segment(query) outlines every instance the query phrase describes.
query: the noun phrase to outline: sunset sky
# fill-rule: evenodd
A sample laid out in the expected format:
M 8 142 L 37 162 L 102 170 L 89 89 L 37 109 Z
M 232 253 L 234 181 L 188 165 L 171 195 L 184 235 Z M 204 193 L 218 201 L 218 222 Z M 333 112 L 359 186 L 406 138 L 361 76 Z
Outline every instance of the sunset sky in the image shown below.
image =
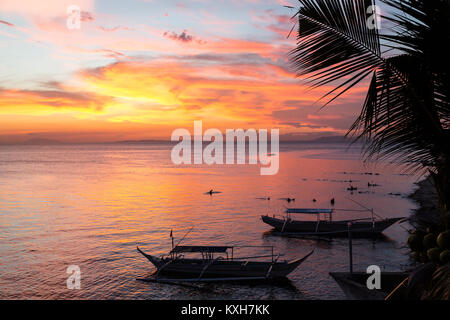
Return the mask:
M 321 104 L 315 101 L 330 88 L 309 91 L 304 81 L 295 77 L 287 62 L 287 54 L 295 45 L 295 32 L 287 39 L 288 34 L 294 23 L 290 18 L 294 12 L 282 5 L 298 5 L 295 0 L 219 0 L 215 1 L 197 0 L 182 1 L 142 0 L 119 1 L 93 0 L 0 0 L 0 143 L 18 142 L 36 138 L 44 138 L 72 142 L 94 142 L 139 139 L 170 139 L 171 132 L 178 127 L 192 130 L 193 120 L 203 120 L 203 128 L 279 128 L 281 134 L 302 139 L 327 135 L 342 135 L 357 116 L 365 95 L 365 85 L 360 85 L 335 103 L 320 110 Z M 69 30 L 66 25 L 68 5 L 77 5 L 82 9 L 81 29 Z

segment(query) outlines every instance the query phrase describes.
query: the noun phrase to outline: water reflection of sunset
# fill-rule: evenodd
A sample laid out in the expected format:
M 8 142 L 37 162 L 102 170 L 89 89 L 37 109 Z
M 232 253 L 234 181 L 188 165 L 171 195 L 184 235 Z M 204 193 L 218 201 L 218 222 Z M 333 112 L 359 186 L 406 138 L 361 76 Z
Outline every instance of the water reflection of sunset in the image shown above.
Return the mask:
M 0 162 L 2 168 L 0 228 L 3 239 L 1 248 L 0 281 L 3 296 L 61 298 L 155 297 L 170 297 L 171 291 L 138 285 L 134 279 L 149 274 L 153 268 L 135 252 L 136 244 L 155 255 L 166 253 L 170 246 L 170 229 L 177 242 L 189 228 L 195 227 L 183 243 L 215 245 L 274 245 L 276 251 L 286 253 L 286 259 L 292 259 L 306 253 L 312 244 L 310 240 L 274 238 L 265 234 L 271 228 L 260 221 L 260 214 L 280 214 L 287 206 L 302 207 L 330 207 L 330 198 L 335 197 L 337 209 L 356 206 L 345 197 L 356 199 L 385 216 L 404 216 L 413 205 L 406 199 L 390 196 L 389 192 L 407 192 L 411 187 L 411 176 L 393 176 L 390 168 L 360 165 L 358 150 L 345 154 L 341 145 L 319 145 L 290 147 L 290 151 L 280 151 L 280 172 L 273 176 L 260 176 L 258 166 L 240 165 L 217 166 L 195 165 L 177 167 L 170 162 L 170 146 L 139 145 L 82 145 L 76 146 L 2 147 Z M 336 240 L 331 244 L 317 243 L 318 250 L 308 263 L 323 271 L 324 278 L 314 276 L 306 283 L 300 280 L 308 275 L 308 267 L 290 276 L 294 282 L 299 281 L 305 293 L 312 298 L 320 285 L 334 286 L 327 277 L 331 253 L 334 270 L 347 265 L 346 240 Z M 395 253 L 395 243 L 404 238 L 404 230 L 396 225 L 386 231 L 387 241 L 376 242 L 376 250 L 359 251 L 355 264 L 373 261 L 395 267 L 403 256 Z M 78 292 L 68 292 L 64 286 L 66 277 L 65 268 L 69 264 L 79 264 L 83 273 L 84 289 Z M 350 194 L 347 190 L 349 178 L 364 192 L 368 181 L 380 184 L 373 194 Z M 277 198 L 296 197 L 295 203 L 288 203 Z M 360 173 L 375 170 L 381 175 L 368 176 Z M 223 193 L 211 195 L 203 194 L 212 188 Z M 250 294 L 243 288 L 236 288 L 235 294 Z M 329 293 L 330 297 L 338 297 L 338 289 Z M 281 291 L 278 295 L 292 298 L 291 294 Z M 270 201 L 255 198 L 271 196 Z

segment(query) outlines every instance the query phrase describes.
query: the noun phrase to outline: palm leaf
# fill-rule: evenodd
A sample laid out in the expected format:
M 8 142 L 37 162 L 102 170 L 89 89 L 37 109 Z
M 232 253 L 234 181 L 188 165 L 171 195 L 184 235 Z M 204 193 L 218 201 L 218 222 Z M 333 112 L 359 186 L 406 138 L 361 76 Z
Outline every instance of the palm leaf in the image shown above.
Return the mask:
M 323 1 L 317 0 L 299 0 L 300 8 L 297 13 L 299 21 L 298 45 L 291 53 L 291 60 L 297 75 L 308 79 L 312 88 L 332 83 L 336 86 L 323 96 L 329 98 L 327 104 L 333 101 L 371 74 L 372 78 L 362 112 L 348 132 L 367 143 L 366 154 L 367 158 L 388 159 L 405 164 L 407 168 L 415 171 L 425 168 L 441 168 L 449 164 L 449 107 L 448 103 L 449 91 L 449 76 L 448 59 L 443 55 L 435 57 L 435 43 L 430 45 L 430 39 L 434 39 L 434 28 L 441 27 L 448 31 L 448 0 L 436 0 L 438 4 L 434 5 L 434 1 L 418 0 L 383 0 L 386 4 L 397 10 L 393 15 L 385 18 L 394 23 L 394 33 L 380 35 L 377 30 L 367 26 L 367 7 L 375 5 L 374 1 L 366 0 Z M 381 53 L 381 40 L 385 46 L 396 48 L 397 56 L 384 58 Z M 441 17 L 437 19 L 432 16 L 440 13 Z M 444 39 L 450 37 L 447 32 Z M 442 29 L 439 34 L 444 35 Z
M 450 263 L 448 263 L 439 267 L 433 274 L 431 281 L 430 287 L 425 295 L 424 299 L 437 300 L 450 300 Z
M 374 5 L 374 1 L 368 0 L 320 1 L 300 0 L 301 7 L 297 13 L 299 20 L 298 45 L 291 53 L 292 64 L 298 76 L 307 76 L 313 88 L 337 81 L 341 81 L 336 87 L 321 98 L 332 96 L 328 103 L 334 100 L 365 78 L 384 63 L 382 57 L 377 29 L 367 29 L 367 16 L 366 11 L 368 6 Z

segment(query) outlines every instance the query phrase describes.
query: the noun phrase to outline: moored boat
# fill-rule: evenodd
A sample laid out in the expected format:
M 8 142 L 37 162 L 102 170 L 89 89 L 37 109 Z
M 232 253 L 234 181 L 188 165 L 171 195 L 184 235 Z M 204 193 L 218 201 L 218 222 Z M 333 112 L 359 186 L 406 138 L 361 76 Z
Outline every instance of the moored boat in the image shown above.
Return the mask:
M 278 217 L 266 215 L 260 216 L 263 222 L 273 227 L 276 232 L 282 233 L 288 235 L 288 233 L 302 235 L 347 236 L 349 231 L 349 224 L 351 224 L 351 231 L 353 235 L 368 236 L 379 235 L 386 229 L 395 223 L 404 219 L 400 217 L 381 219 L 376 219 L 372 210 L 372 216 L 368 218 L 345 220 L 332 220 L 334 209 L 320 209 L 298 208 L 288 208 L 286 211 L 286 216 Z M 316 221 L 312 220 L 297 220 L 291 218 L 291 214 L 295 214 L 316 215 Z
M 145 253 L 137 246 L 137 250 L 153 264 L 157 270 L 154 276 L 154 280 L 165 279 L 162 281 L 210 281 L 243 280 L 265 280 L 283 278 L 292 272 L 313 253 L 313 250 L 301 258 L 291 261 L 278 261 L 281 255 L 275 256 L 272 249 L 272 254 L 268 256 L 256 256 L 250 257 L 234 258 L 234 249 L 237 247 L 227 246 L 183 246 L 177 245 L 166 255 L 159 257 Z M 271 257 L 271 261 L 255 261 L 250 259 L 262 258 L 264 257 Z M 198 254 L 202 257 L 186 258 L 186 254 Z

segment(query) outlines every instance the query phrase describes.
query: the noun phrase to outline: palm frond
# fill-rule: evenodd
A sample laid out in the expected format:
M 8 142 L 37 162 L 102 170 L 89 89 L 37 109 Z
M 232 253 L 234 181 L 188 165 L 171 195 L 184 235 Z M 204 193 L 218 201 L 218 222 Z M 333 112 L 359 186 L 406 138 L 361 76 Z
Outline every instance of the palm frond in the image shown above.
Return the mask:
M 335 88 L 326 94 L 322 98 L 333 95 L 329 103 L 347 91 L 369 75 L 379 66 L 383 64 L 377 28 L 367 28 L 367 8 L 375 3 L 371 0 L 318 1 L 308 0 L 300 0 L 301 7 L 297 13 L 299 21 L 298 45 L 291 53 L 292 64 L 298 76 L 307 76 L 313 88 L 336 81 L 340 82 Z
M 448 263 L 442 266 L 441 266 L 433 273 L 431 281 L 429 290 L 425 293 L 424 299 L 429 300 L 450 300 L 450 263 Z
M 417 98 L 417 94 L 411 95 L 411 85 L 404 85 L 403 81 L 388 67 L 378 69 L 374 73 L 361 114 L 350 129 L 350 133 L 356 134 L 359 139 L 366 137 L 367 149 L 366 155 L 371 159 L 391 159 L 395 158 L 396 162 L 404 164 L 413 171 L 436 165 L 436 160 L 442 149 L 435 147 L 439 142 L 442 147 L 446 144 L 445 135 L 438 134 L 440 131 L 435 130 L 435 121 L 426 121 L 427 117 L 424 114 L 423 106 L 424 102 Z M 401 70 L 407 66 L 410 70 L 416 62 L 412 56 L 402 55 L 386 59 L 386 64 L 394 66 L 396 70 Z M 414 82 L 409 74 L 408 83 Z
M 448 0 L 381 0 L 395 10 L 393 15 L 384 17 L 394 23 L 394 33 L 380 35 L 376 29 L 367 27 L 367 7 L 375 5 L 374 1 L 366 0 L 299 0 L 300 8 L 297 13 L 299 21 L 298 45 L 291 53 L 291 59 L 298 76 L 306 77 L 313 88 L 331 83 L 335 84 L 334 88 L 325 94 L 322 98 L 329 97 L 329 101 L 324 105 L 333 101 L 368 76 L 372 75 L 367 96 L 360 115 L 348 132 L 367 143 L 366 158 L 388 159 L 405 164 L 407 168 L 414 171 L 426 168 L 441 168 L 449 165 L 450 158 L 449 145 L 450 114 L 449 109 L 450 74 L 449 59 L 437 48 L 436 33 L 444 39 L 448 39 L 450 5 Z M 382 57 L 381 42 L 389 47 L 395 47 L 398 56 Z

